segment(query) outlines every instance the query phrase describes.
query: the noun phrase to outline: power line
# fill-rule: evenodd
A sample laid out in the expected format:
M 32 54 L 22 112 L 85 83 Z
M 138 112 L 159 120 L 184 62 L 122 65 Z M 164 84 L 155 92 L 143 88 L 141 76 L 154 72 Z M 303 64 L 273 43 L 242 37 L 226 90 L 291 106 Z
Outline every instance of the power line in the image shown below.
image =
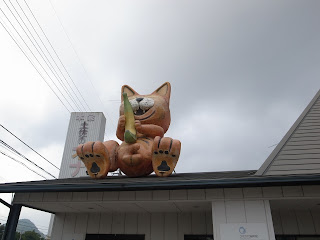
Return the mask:
M 48 230 L 48 227 L 42 225 L 38 225 L 37 223 L 37 225 L 34 223 L 33 222 L 34 226 L 35 226 L 39 229 L 46 230 Z M 7 221 L 7 218 L 6 217 L 2 215 L 2 218 L 0 215 L 0 220 L 3 221 Z M 28 227 L 31 225 L 27 225 L 24 223 L 19 222 L 18 225 L 20 226 L 24 226 Z
M 77 58 L 85 73 L 87 77 L 87 80 L 89 80 L 94 90 L 95 91 L 100 102 L 103 107 L 104 109 L 105 107 L 93 83 L 89 77 L 88 76 L 87 70 L 85 68 L 76 50 L 73 45 L 71 40 L 64 27 L 61 20 L 60 19 L 51 1 L 52 0 L 49 0 L 49 1 L 60 24 L 71 45 L 72 48 Z M 107 111 L 106 113 L 110 120 L 112 119 L 110 117 Z M 115 127 L 112 121 L 110 121 L 113 126 L 114 127 Z
M 18 43 L 14 38 L 13 36 L 1 21 L 0 22 L 3 27 L 7 32 L 12 39 L 16 44 L 25 56 L 32 65 L 36 71 L 37 71 L 40 76 L 45 82 L 51 90 L 59 100 L 69 113 L 70 113 L 70 111 L 61 99 L 53 89 L 43 76 L 28 56 L 21 47 Z M 0 9 L 3 12 L 1 8 Z
M 44 52 L 26 24 L 10 0 L 9 1 L 11 5 L 22 22 L 30 35 L 29 36 L 19 21 L 6 2 L 3 0 L 5 4 L 28 38 L 42 59 L 53 74 L 58 80 L 60 84 L 66 92 L 73 102 L 78 108 L 80 110 L 79 106 L 74 99 L 71 93 L 68 91 L 66 86 Z M 71 104 L 58 87 L 35 55 L 21 35 L 19 33 L 2 9 L 0 8 L 1 11 L 30 52 L 46 74 L 72 109 L 74 110 Z M 59 67 L 44 43 L 36 30 L 23 9 L 17 0 L 16 1 L 24 15 L 42 43 L 46 50 L 58 69 L 61 74 L 65 80 L 84 109 L 86 109 L 81 102 Z M 74 82 L 66 68 L 62 62 L 59 56 L 53 47 L 47 36 L 43 30 L 41 26 L 37 20 L 31 9 L 25 0 L 24 1 L 25 3 L 47 40 L 60 62 L 69 77 L 72 81 L 77 90 L 89 109 L 91 112 L 91 110 L 87 103 L 84 99 L 81 93 Z M 22 49 L 18 43 L 13 36 L 4 25 L 4 24 L 0 22 L 5 29 L 35 69 L 61 102 L 70 113 L 69 109 L 66 106 L 61 99 L 45 79 L 28 56 Z M 81 61 L 69 37 L 64 28 L 62 23 L 59 18 L 51 2 L 50 2 L 64 31 L 81 65 L 88 77 L 88 74 Z M 97 91 L 90 78 L 88 78 L 94 90 Z M 97 95 L 102 105 L 104 106 L 98 94 Z M 110 120 L 111 119 L 108 113 L 107 114 Z M 34 42 L 31 39 L 30 36 L 33 38 Z M 36 44 L 39 47 L 37 49 Z M 113 122 L 111 121 L 111 122 L 113 126 Z M 42 53 L 41 55 L 40 50 Z M 49 67 L 48 62 L 50 65 Z
M 46 227 L 40 227 L 38 224 L 38 226 L 34 224 L 35 226 L 38 230 L 46 231 L 50 228 Z M 20 226 L 28 228 L 30 228 L 30 225 L 22 224 L 23 223 L 18 223 L 18 226 L 16 227 Z
M 269 148 L 270 148 L 274 146 L 278 145 L 278 143 L 274 144 L 268 147 Z
M 4 145 L 7 148 L 17 154 L 21 157 L 23 158 L 32 164 L 46 173 L 56 179 L 56 177 L 38 165 L 31 160 L 26 157 L 15 149 L 8 144 L 6 143 L 2 140 L 0 140 L 0 144 Z
M 44 52 L 42 48 L 31 32 L 27 25 L 13 4 L 10 0 L 9 1 L 14 10 L 24 25 L 26 29 L 22 26 L 20 22 L 10 8 L 7 3 L 3 0 L 3 1 L 27 37 L 42 59 L 55 77 L 59 82 L 62 87 L 66 93 L 71 99 L 75 106 L 81 111 L 82 111 L 81 107 L 77 103 L 77 102 L 71 93 L 68 89 L 64 82 Z M 65 80 L 67 84 L 85 111 L 86 109 L 77 95 L 71 86 L 69 82 L 63 73 L 46 46 L 46 45 L 42 40 L 37 31 L 31 22 L 20 4 L 16 1 L 24 15 L 28 21 L 34 31 L 42 43 L 50 57 L 59 71 L 61 75 Z M 50 79 L 60 93 L 68 104 L 74 110 L 71 104 L 58 87 L 35 55 L 21 35 L 19 33 L 2 9 L 0 8 L 3 14 L 10 23 L 13 28 L 38 63 L 46 74 Z M 70 75 L 67 71 L 61 60 L 56 52 L 53 47 L 46 35 L 44 34 L 52 48 L 59 60 L 62 64 L 73 83 L 74 83 Z M 35 19 L 41 30 L 44 33 L 44 32 L 27 3 L 25 2 L 28 8 Z M 23 52 L 25 56 L 26 55 L 14 38 L 9 32 L 4 25 L 3 26 L 16 43 Z M 74 84 L 79 93 L 83 99 L 83 101 L 87 104 L 82 95 L 75 84 Z M 55 92 L 50 85 L 46 80 L 47 85 L 51 88 L 51 90 Z M 35 69 L 36 68 L 29 58 L 28 60 L 32 63 Z M 38 69 L 35 70 L 41 75 Z M 56 97 L 58 95 L 55 93 Z M 59 99 L 61 102 L 63 100 Z M 70 112 L 68 108 L 66 109 Z M 89 111 L 91 111 L 89 107 Z
M 51 67 L 50 69 L 52 73 L 53 73 L 60 83 L 63 88 L 66 92 L 69 97 L 70 97 L 72 101 L 77 107 L 80 111 L 83 111 L 69 90 L 60 76 L 43 50 L 38 42 L 33 35 L 23 19 L 20 15 L 15 7 L 11 1 L 12 0 L 9 0 L 10 3 L 13 8 L 21 20 L 31 36 L 44 56 Z M 16 1 L 23 13 L 25 17 L 28 21 L 34 31 L 42 43 L 52 60 L 53 61 L 63 77 L 65 76 L 62 74 L 60 69 L 55 62 L 51 54 L 46 47 L 43 42 L 36 30 L 33 26 L 28 17 L 25 13 L 23 9 L 20 4 Z M 71 89 L 72 91 L 72 89 L 66 78 L 65 79 L 66 83 L 68 84 Z M 53 72 L 54 70 L 54 74 Z
M 35 171 L 27 166 L 27 165 L 20 161 L 8 155 L 0 150 L 0 153 L 9 158 L 13 160 L 18 163 L 27 168 L 31 171 L 38 175 L 39 176 L 47 180 L 48 180 L 48 179 Z
M 42 32 L 52 49 L 57 57 L 59 61 L 63 67 L 69 78 L 70 78 L 76 89 L 87 106 L 90 112 L 91 111 L 90 107 L 88 105 L 83 96 L 79 90 L 73 79 L 70 75 L 68 71 L 60 58 L 50 41 L 42 28 L 38 21 L 33 12 L 25 0 L 24 1 L 29 10 Z M 20 5 L 17 0 L 17 2 L 22 10 Z M 78 99 L 80 103 L 82 102 Z
M 44 61 L 54 75 L 57 79 L 57 75 L 61 79 L 59 75 L 48 59 L 37 41 L 16 9 L 10 0 L 9 1 L 10 3 L 28 31 L 36 43 L 37 47 L 35 46 L 33 42 L 11 10 L 9 9 L 24 32 L 32 43 L 35 48 Z M 73 92 L 81 104 L 82 104 L 78 97 L 75 93 L 59 67 L 52 56 L 33 25 L 28 17 L 22 7 L 17 0 L 16 1 L 24 15 L 42 43 L 46 50 L 58 69 L 61 74 L 66 81 Z M 67 70 L 61 60 L 59 56 L 56 52 L 41 26 L 37 20 L 31 9 L 25 0 L 24 1 L 25 3 L 41 30 L 43 34 L 46 38 L 51 47 L 55 53 L 61 64 L 72 81 L 76 87 L 81 97 L 83 97 Z M 59 18 L 51 2 L 50 2 L 65 33 L 80 63 L 86 74 L 87 74 L 86 70 L 83 65 L 69 37 L 64 28 L 62 23 Z M 32 54 L 36 59 L 48 76 L 53 82 L 59 91 L 72 109 L 72 107 L 70 103 L 62 93 L 53 80 L 45 70 L 42 64 L 38 60 L 33 53 Z M 94 90 L 97 91 L 90 78 L 88 78 Z M 104 106 L 98 94 L 97 95 L 102 105 Z M 71 92 L 66 92 L 69 97 L 73 95 L 68 93 Z M 65 92 L 67 87 L 63 83 L 64 87 Z M 106 112 L 110 120 L 112 119 L 107 112 Z M 51 69 L 47 62 L 48 61 L 52 68 Z M 31 49 L 27 46 L 30 52 L 32 52 Z M 40 49 L 43 54 L 39 52 L 38 48 Z M 47 61 L 44 59 L 43 55 L 46 57 Z M 11 24 L 12 24 L 7 17 L 6 17 Z M 87 106 L 88 106 L 85 100 L 84 101 Z M 5 3 L 8 8 L 10 7 Z M 21 34 L 19 35 L 22 40 Z M 74 99 L 72 103 L 75 103 Z M 27 45 L 25 41 L 23 42 Z M 92 110 L 89 108 L 90 112 Z M 112 121 L 111 124 L 114 125 Z
M 37 154 L 45 160 L 50 164 L 56 168 L 56 169 L 60 170 L 60 168 L 59 168 L 49 161 L 49 160 L 44 157 L 39 153 L 27 144 L 14 134 L 6 128 L 1 124 L 0 125 L 1 127 L 8 132 L 18 140 L 26 146 Z
M 37 61 L 40 66 L 41 66 L 43 70 L 47 75 L 60 93 L 65 100 L 73 110 L 74 111 L 75 111 L 73 107 L 65 96 L 52 78 L 45 69 L 33 52 L 25 41 L 17 30 L 14 26 L 13 24 L 1 8 L 0 8 L 3 14 L 9 22 L 21 39 L 25 44 L 33 56 Z M 15 19 L 18 23 L 21 28 L 32 44 L 34 46 L 38 53 L 44 61 L 47 66 L 51 71 L 53 74 L 54 75 L 48 64 L 43 57 L 31 39 L 24 29 L 21 24 L 18 20 L 15 15 L 5 1 L 3 0 L 3 1 Z
M 24 158 L 14 149 L 9 147 L 8 147 L 3 144 L 1 143 L 1 139 L 0 142 L 1 145 L 0 146 L 1 148 L 6 150 L 10 152 L 11 153 L 15 154 L 16 156 Z M 29 168 L 28 165 L 27 165 L 24 163 L 18 160 L 17 161 L 21 162 L 24 165 Z M 40 176 L 43 177 L 47 180 L 48 180 L 47 178 L 42 175 Z M 30 160 L 33 165 L 35 165 L 33 164 L 35 163 Z M 31 170 L 35 172 L 36 172 L 35 170 L 31 169 L 30 170 Z M 11 156 L 8 157 L 12 158 Z M 13 159 L 15 160 L 17 159 Z
M 66 106 L 61 99 L 49 84 L 45 79 L 41 73 L 39 71 L 31 60 L 23 50 L 19 44 L 17 42 L 12 35 L 4 25 L 4 24 L 0 22 L 4 28 L 17 45 L 26 57 L 36 70 L 42 78 L 54 93 L 60 101 L 65 107 L 70 113 L 70 111 Z M 42 67 L 44 69 L 40 62 L 38 60 L 34 55 L 31 50 L 21 36 L 18 32 L 14 27 L 10 21 L 9 21 L 22 40 L 25 44 L 29 50 L 33 55 L 37 61 Z M 1 12 L 6 16 L 2 10 L 0 7 Z M 47 75 L 49 74 L 46 71 Z
M 70 97 L 67 91 L 57 77 L 53 71 L 50 67 L 47 61 L 46 62 L 47 57 L 44 55 L 44 56 L 43 56 L 38 49 L 32 40 L 23 27 L 20 22 L 10 8 L 7 3 L 3 0 L 3 1 L 11 13 L 12 15 L 18 23 L 21 28 L 40 56 L 46 65 L 50 70 L 51 72 L 58 81 L 62 87 L 66 92 L 69 97 Z M 9 1 L 10 3 L 13 7 L 17 14 L 28 31 L 33 39 L 34 39 L 39 48 L 42 52 L 44 54 L 38 43 L 37 42 L 22 19 L 17 11 L 11 2 L 12 1 Z M 65 99 L 72 109 L 74 110 L 73 107 L 68 100 L 60 90 L 56 84 L 55 84 L 53 79 L 50 77 L 51 80 L 57 88 L 61 94 Z M 5 15 L 8 20 L 9 20 L 6 15 Z M 34 57 L 36 56 L 33 53 Z M 46 59 L 43 57 L 45 56 L 46 58 Z M 29 49 L 31 52 L 30 48 Z M 49 76 L 48 73 L 47 75 Z

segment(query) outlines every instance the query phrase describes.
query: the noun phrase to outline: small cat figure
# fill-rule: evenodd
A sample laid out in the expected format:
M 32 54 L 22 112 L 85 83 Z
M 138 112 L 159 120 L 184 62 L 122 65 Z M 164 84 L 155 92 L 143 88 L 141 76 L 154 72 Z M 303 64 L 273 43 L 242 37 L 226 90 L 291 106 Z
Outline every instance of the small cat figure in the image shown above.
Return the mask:
M 135 177 L 146 176 L 150 174 L 154 171 L 157 176 L 164 177 L 171 175 L 178 161 L 181 149 L 181 145 L 180 141 L 164 136 L 168 129 L 171 121 L 169 105 L 171 90 L 170 82 L 166 82 L 151 94 L 147 95 L 141 95 L 125 84 L 121 90 L 121 99 L 120 114 L 116 134 L 119 139 L 123 141 L 120 146 L 116 141 L 111 140 L 103 142 L 98 141 L 94 142 L 87 142 L 77 147 L 77 154 L 86 166 L 88 174 L 93 178 L 105 178 L 109 172 L 119 169 L 129 177 Z M 137 141 L 131 144 L 124 142 L 125 121 L 124 108 L 122 93 L 127 93 L 131 105 L 134 112 L 135 126 L 137 133 Z

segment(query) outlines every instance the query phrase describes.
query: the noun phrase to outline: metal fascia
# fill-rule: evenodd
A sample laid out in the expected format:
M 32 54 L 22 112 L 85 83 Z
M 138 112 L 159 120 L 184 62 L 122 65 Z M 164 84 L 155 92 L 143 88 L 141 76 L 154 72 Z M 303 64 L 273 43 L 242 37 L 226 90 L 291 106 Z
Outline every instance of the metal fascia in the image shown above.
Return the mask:
M 213 179 L 191 180 L 182 180 L 154 182 L 137 182 L 139 183 L 132 182 L 124 183 L 126 182 L 115 183 L 102 181 L 95 183 L 68 183 L 60 184 L 56 183 L 48 184 L 37 184 L 39 185 L 24 183 L 12 184 L 5 186 L 0 186 L 0 192 L 4 193 L 13 192 L 62 192 L 75 191 L 80 192 L 103 191 L 129 191 L 152 190 L 163 190 L 186 189 L 214 188 L 245 187 L 279 186 L 320 184 L 320 175 L 309 175 L 305 176 L 259 177 L 254 177 L 231 179 Z

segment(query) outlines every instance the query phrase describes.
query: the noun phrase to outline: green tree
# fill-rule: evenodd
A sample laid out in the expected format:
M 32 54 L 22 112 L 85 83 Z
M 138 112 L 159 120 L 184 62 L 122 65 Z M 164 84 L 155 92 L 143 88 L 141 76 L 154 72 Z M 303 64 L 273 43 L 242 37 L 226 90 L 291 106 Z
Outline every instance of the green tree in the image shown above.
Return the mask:
M 37 233 L 34 231 L 28 231 L 24 232 L 21 236 L 21 240 L 39 240 L 41 239 L 41 235 Z
M 0 240 L 2 239 L 5 229 L 5 226 L 4 225 L 0 225 Z
M 17 232 L 15 234 L 15 240 L 19 240 L 22 238 L 20 238 L 22 234 L 23 233 Z
M 0 223 L 0 240 L 3 240 L 3 236 L 5 231 L 5 225 L 1 225 Z M 20 236 L 18 232 L 16 232 L 15 235 L 15 240 L 19 240 L 20 239 L 19 236 Z

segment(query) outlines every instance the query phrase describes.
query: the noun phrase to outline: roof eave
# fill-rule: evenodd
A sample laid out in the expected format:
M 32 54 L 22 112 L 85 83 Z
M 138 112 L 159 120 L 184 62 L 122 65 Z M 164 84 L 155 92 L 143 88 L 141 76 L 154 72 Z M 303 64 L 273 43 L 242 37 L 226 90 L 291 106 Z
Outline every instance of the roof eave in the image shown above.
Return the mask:
M 85 192 L 108 191 L 133 191 L 156 190 L 165 190 L 188 189 L 197 189 L 220 188 L 230 188 L 253 187 L 287 186 L 302 185 L 320 185 L 320 175 L 297 175 L 291 176 L 266 176 L 262 177 L 254 176 L 245 178 L 229 179 L 211 179 L 199 180 L 177 181 L 172 181 L 128 183 L 120 183 L 100 182 L 88 184 L 88 183 L 57 184 L 53 183 L 51 184 L 35 185 L 26 183 L 12 184 L 6 184 L 0 185 L 0 192 L 5 193 L 39 192 Z

